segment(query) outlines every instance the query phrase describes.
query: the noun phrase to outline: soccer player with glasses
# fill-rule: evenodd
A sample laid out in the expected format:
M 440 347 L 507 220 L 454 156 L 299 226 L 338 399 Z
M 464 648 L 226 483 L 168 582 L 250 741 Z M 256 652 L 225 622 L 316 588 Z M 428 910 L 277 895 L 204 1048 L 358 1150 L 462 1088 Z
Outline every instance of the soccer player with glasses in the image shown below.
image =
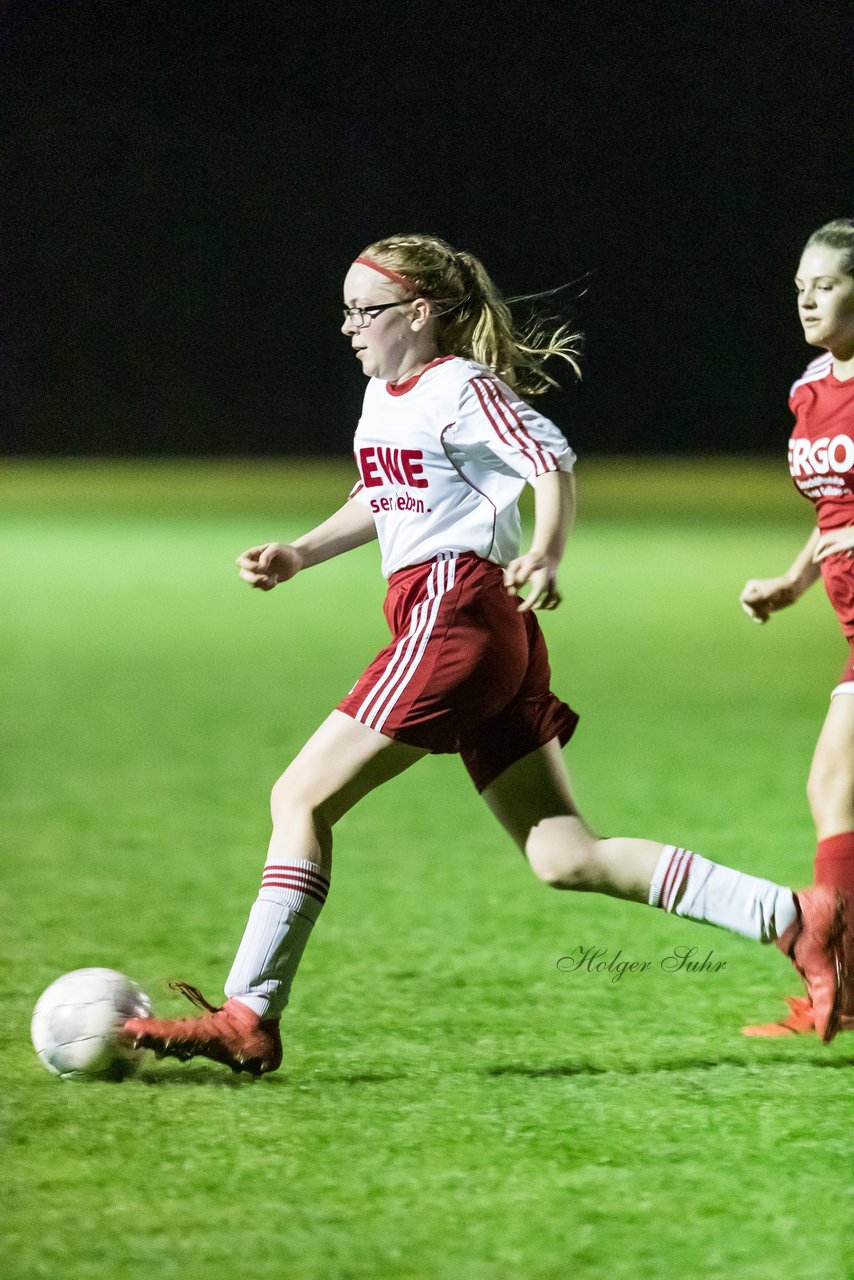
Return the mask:
M 131 1018 L 126 1029 L 136 1044 L 183 1060 L 197 1054 L 256 1075 L 277 1069 L 283 1059 L 279 1025 L 296 971 L 329 890 L 334 826 L 361 799 L 432 753 L 456 753 L 485 802 L 539 880 L 555 889 L 596 892 L 640 903 L 779 947 L 806 977 L 821 1037 L 830 1041 L 837 1030 L 842 991 L 839 948 L 843 903 L 823 886 L 800 893 L 713 862 L 676 844 L 594 834 L 574 803 L 562 752 L 579 718 L 553 691 L 546 644 L 536 616 L 561 604 L 557 575 L 574 512 L 574 453 L 558 428 L 528 402 L 552 383 L 545 361 L 559 359 L 577 373 L 576 334 L 535 321 L 520 329 L 479 259 L 432 236 L 402 235 L 376 241 L 354 260 L 345 275 L 343 333 L 368 380 L 354 447 L 359 479 L 338 512 L 292 543 L 264 542 L 238 557 L 241 579 L 265 592 L 355 547 L 378 539 L 388 590 L 384 608 L 391 638 L 277 781 L 272 794 L 273 826 L 261 886 L 225 985 L 226 1002 L 217 1008 L 186 983 L 178 986 L 204 1010 L 196 1018 Z M 526 484 L 534 489 L 535 517 L 532 544 L 522 552 L 519 498 Z M 452 858 L 465 857 L 465 832 L 448 832 Z M 388 851 L 406 875 L 406 854 L 391 843 Z

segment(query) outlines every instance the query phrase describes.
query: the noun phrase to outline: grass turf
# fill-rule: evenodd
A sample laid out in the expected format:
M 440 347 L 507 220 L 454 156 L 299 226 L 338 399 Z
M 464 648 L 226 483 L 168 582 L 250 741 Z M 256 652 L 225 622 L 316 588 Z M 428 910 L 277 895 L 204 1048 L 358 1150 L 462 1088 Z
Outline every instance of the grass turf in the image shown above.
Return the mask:
M 150 1063 L 122 1085 L 60 1083 L 41 1070 L 27 1039 L 35 997 L 61 971 L 95 963 L 119 968 L 140 980 L 163 1013 L 182 1009 L 165 982 L 179 975 L 216 997 L 256 888 L 267 836 L 269 783 L 384 641 L 376 547 L 364 548 L 264 597 L 237 582 L 232 558 L 249 543 L 296 534 L 346 493 L 349 468 L 332 464 L 17 464 L 0 472 L 2 807 L 5 1210 L 0 1271 L 5 1279 L 234 1275 L 321 1280 L 671 1279 L 844 1280 L 854 1274 L 850 1237 L 851 1041 L 745 1041 L 740 1024 L 778 1016 L 797 984 L 778 952 L 617 901 L 549 893 L 530 876 L 452 758 L 427 759 L 341 822 L 332 893 L 294 989 L 282 1072 L 254 1083 L 209 1064 Z M 557 688 L 583 715 L 568 755 L 581 806 L 600 830 L 675 840 L 748 870 L 797 884 L 810 878 L 813 838 L 803 790 L 807 764 L 844 649 L 819 588 L 766 629 L 749 626 L 734 600 L 744 579 L 785 566 L 809 528 L 809 513 L 770 464 L 638 461 L 581 467 L 581 517 L 563 573 L 564 607 L 545 621 Z M 651 964 L 623 977 L 557 967 L 579 945 Z M 675 947 L 696 947 L 720 969 L 695 973 L 661 967 Z

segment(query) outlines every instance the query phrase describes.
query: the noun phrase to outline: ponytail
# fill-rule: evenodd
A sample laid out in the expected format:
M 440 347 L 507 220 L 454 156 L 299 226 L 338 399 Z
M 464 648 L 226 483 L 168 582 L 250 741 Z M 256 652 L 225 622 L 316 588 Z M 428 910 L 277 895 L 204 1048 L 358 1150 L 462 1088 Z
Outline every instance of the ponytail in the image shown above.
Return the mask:
M 441 352 L 470 358 L 489 368 L 521 395 L 533 396 L 559 384 L 543 367 L 552 356 L 562 360 L 580 377 L 579 354 L 581 336 L 569 325 L 535 314 L 524 323 L 515 321 L 511 310 L 478 258 L 464 251 L 457 251 L 438 237 L 414 234 L 389 237 L 371 244 L 361 255 L 395 273 L 404 285 L 433 304 L 437 326 L 437 340 Z M 531 295 L 515 301 L 534 301 L 543 295 Z

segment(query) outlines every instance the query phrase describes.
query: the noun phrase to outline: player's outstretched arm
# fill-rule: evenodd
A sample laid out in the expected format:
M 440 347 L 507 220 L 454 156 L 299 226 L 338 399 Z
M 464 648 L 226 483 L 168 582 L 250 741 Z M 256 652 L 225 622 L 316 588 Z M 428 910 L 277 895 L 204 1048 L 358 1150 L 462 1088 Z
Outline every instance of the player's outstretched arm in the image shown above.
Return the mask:
M 522 586 L 529 585 L 531 590 L 519 606 L 519 611 L 540 610 L 553 610 L 561 603 L 561 596 L 557 589 L 557 571 L 575 515 L 575 481 L 572 473 L 557 471 L 543 474 L 535 482 L 535 525 L 532 543 L 528 552 L 510 562 L 505 570 L 504 583 L 511 595 L 518 595 Z
M 249 548 L 237 560 L 241 578 L 254 587 L 266 591 L 290 579 L 303 569 L 311 567 L 364 544 L 376 538 L 376 527 L 370 510 L 356 500 L 350 500 L 327 520 L 291 544 L 268 543 Z
M 772 613 L 793 604 L 820 576 L 821 570 L 815 559 L 816 549 L 820 540 L 819 530 L 815 528 L 786 574 L 766 579 L 751 579 L 745 585 L 739 597 L 742 608 L 751 619 L 758 623 L 766 623 Z

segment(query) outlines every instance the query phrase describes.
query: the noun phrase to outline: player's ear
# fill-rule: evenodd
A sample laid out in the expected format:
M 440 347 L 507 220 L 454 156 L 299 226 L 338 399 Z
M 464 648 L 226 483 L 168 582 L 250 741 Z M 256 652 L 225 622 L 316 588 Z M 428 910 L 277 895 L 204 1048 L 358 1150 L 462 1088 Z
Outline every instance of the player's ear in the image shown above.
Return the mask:
M 410 324 L 413 331 L 421 331 L 432 317 L 432 308 L 431 304 L 427 299 L 421 298 L 416 298 L 413 302 Z

